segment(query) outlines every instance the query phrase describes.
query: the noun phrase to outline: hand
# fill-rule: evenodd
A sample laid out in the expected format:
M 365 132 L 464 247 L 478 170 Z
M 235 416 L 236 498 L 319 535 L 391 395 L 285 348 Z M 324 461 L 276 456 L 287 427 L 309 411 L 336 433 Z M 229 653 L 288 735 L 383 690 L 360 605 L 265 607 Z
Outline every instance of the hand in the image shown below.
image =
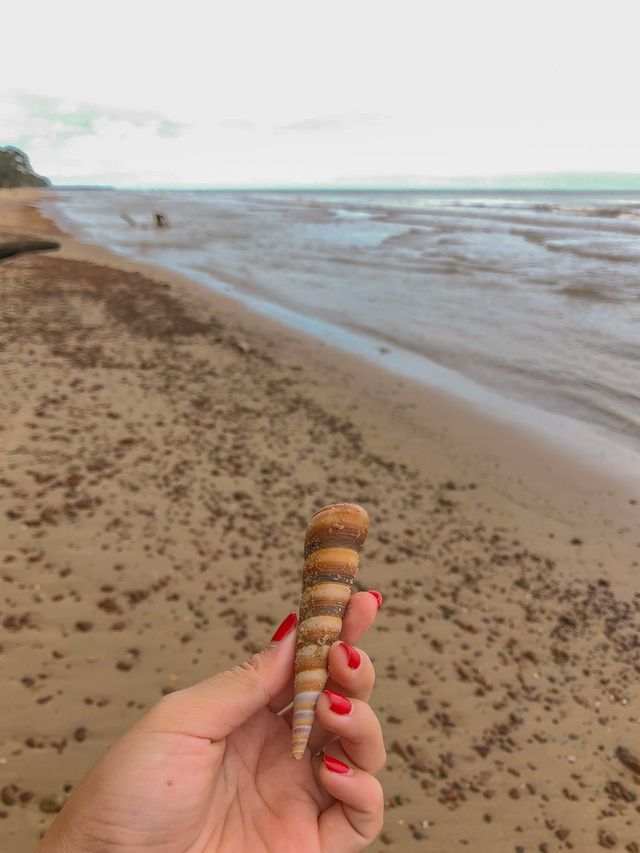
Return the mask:
M 318 699 L 314 728 L 303 760 L 297 761 L 290 756 L 291 724 L 287 708 L 293 699 L 294 616 L 283 624 L 268 647 L 245 663 L 198 684 L 165 696 L 116 742 L 81 781 L 38 847 L 37 853 L 97 853 L 210 851 L 300 853 L 348 853 L 365 850 L 382 828 L 383 792 L 375 776 L 387 760 L 380 726 L 368 702 L 374 683 L 374 667 L 366 654 L 352 646 L 373 623 L 379 603 L 374 595 L 363 591 L 352 596 L 344 619 L 341 640 L 330 649 L 328 690 L 350 698 L 345 702 L 326 692 Z M 315 755 L 326 746 L 325 758 Z

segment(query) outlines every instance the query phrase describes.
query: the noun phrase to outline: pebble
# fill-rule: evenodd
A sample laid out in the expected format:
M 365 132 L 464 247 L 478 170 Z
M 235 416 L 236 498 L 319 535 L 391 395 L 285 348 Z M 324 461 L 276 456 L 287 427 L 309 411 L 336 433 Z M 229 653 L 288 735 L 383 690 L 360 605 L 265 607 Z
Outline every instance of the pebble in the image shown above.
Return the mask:
M 62 799 L 57 795 L 51 795 L 41 799 L 38 804 L 41 812 L 48 814 L 52 814 L 57 813 L 61 810 L 64 803 Z
M 598 833 L 598 842 L 601 847 L 608 849 L 612 849 L 616 847 L 617 843 L 617 838 L 614 833 L 604 830 L 606 829 L 601 828 Z
M 616 756 L 621 763 L 635 774 L 640 775 L 640 758 L 622 746 L 618 746 L 615 752 Z
M 0 799 L 4 805 L 9 806 L 13 806 L 17 801 L 17 796 L 18 790 L 17 786 L 13 784 L 9 784 L 2 787 L 0 791 Z

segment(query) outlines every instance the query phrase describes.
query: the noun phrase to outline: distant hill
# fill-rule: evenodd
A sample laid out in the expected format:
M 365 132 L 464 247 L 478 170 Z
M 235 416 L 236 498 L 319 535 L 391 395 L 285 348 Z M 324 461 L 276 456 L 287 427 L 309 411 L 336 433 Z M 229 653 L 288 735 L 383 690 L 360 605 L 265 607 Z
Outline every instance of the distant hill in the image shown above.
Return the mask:
M 32 168 L 27 155 L 16 147 L 8 146 L 0 149 L 0 188 L 29 187 L 47 187 L 52 184 L 47 178 L 37 175 Z

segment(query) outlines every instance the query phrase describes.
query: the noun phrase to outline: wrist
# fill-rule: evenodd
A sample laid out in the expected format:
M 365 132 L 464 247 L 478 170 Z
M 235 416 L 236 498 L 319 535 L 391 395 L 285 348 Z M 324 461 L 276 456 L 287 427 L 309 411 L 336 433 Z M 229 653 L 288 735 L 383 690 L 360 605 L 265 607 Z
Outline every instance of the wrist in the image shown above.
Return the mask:
M 80 831 L 79 827 L 75 826 L 63 809 L 58 815 L 48 829 L 33 853 L 91 853 L 91 846 L 86 835 Z

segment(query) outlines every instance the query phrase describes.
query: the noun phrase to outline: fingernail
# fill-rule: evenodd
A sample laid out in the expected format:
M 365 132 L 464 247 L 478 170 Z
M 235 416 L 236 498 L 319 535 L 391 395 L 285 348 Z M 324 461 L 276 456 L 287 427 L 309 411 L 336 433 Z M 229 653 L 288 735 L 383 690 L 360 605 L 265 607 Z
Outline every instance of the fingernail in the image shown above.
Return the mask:
M 271 643 L 280 641 L 290 633 L 297 624 L 297 613 L 294 611 L 287 616 L 275 631 L 271 639 Z
M 361 657 L 358 651 L 353 647 L 341 641 L 340 645 L 344 650 L 346 654 L 347 658 L 347 664 L 350 669 L 357 669 L 360 665 L 361 661 Z
M 326 755 L 323 755 L 323 762 L 329 771 L 343 775 L 346 775 L 350 773 L 351 769 L 348 765 L 337 759 Z
M 330 710 L 339 715 L 346 715 L 350 713 L 352 709 L 352 702 L 346 697 L 327 689 L 324 691 L 328 698 L 330 703 Z
M 378 608 L 379 610 L 382 605 L 383 597 L 381 593 L 379 591 L 375 590 L 368 590 L 368 592 L 376 599 Z

